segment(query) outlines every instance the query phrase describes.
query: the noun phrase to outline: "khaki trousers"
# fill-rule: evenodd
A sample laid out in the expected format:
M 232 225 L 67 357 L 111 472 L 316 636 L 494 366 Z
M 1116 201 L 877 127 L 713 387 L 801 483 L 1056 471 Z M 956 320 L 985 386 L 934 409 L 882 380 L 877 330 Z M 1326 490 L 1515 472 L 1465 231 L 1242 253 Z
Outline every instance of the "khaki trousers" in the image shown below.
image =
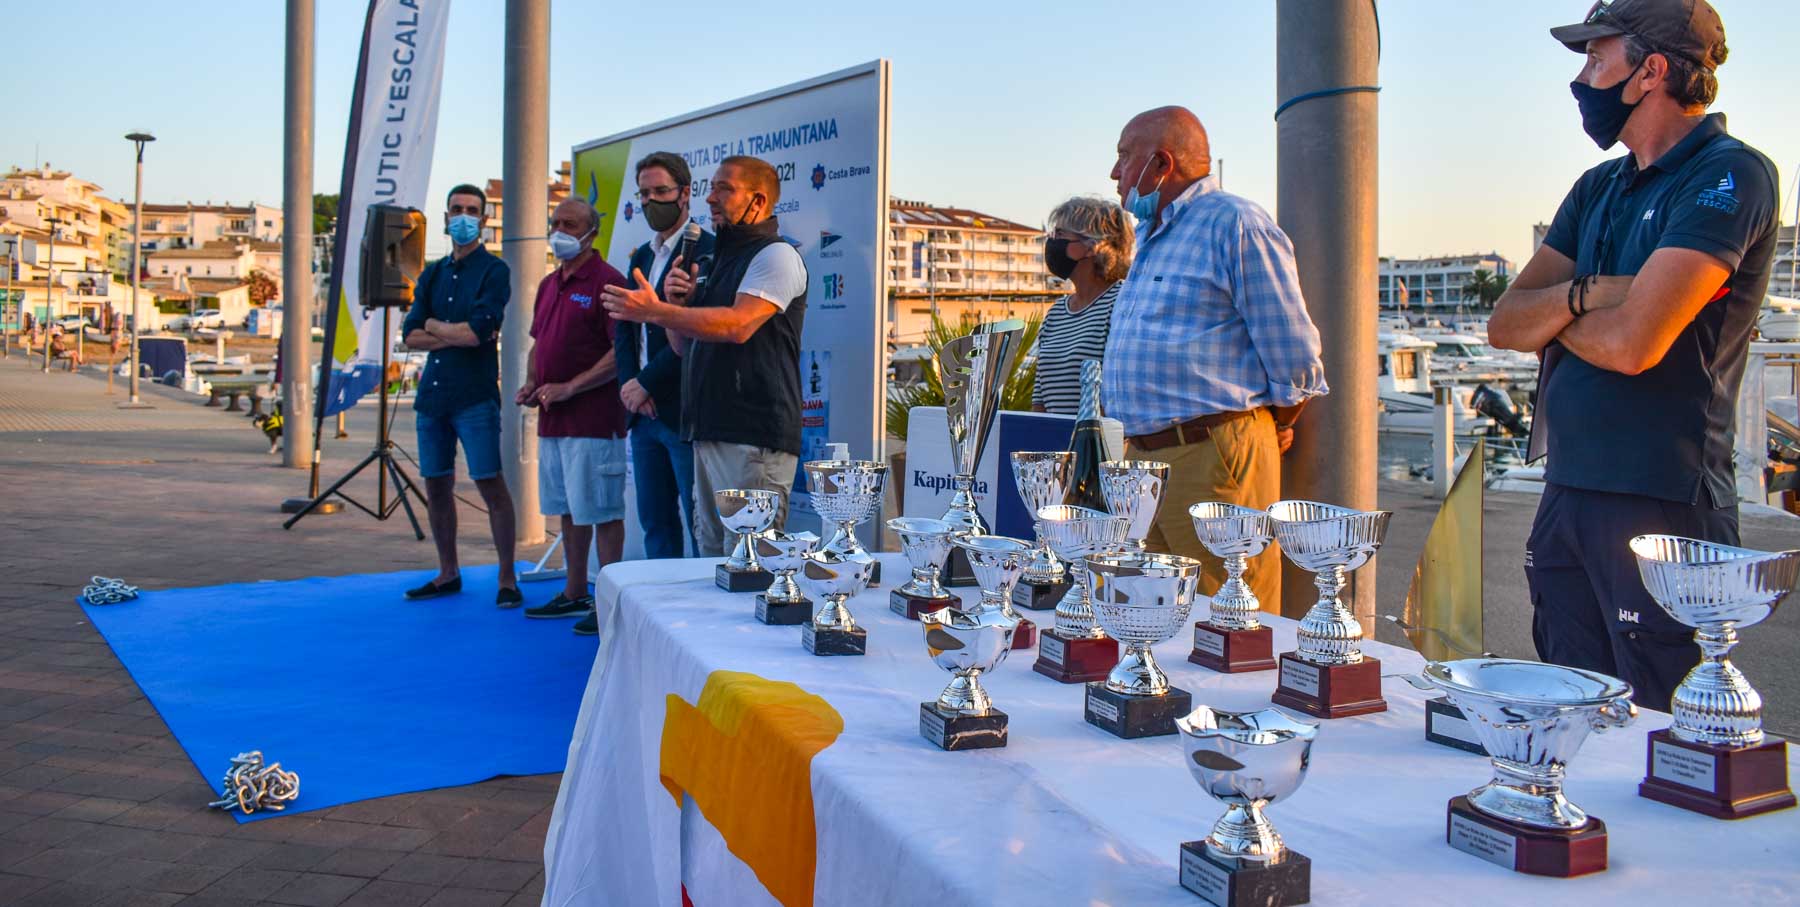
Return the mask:
M 749 445 L 697 440 L 693 445 L 694 459 L 693 507 L 692 514 L 697 557 L 713 557 L 725 555 L 728 541 L 714 499 L 714 491 L 734 488 L 770 490 L 779 493 L 780 503 L 773 529 L 784 527 L 788 509 L 788 501 L 799 460 L 794 454 Z
M 1171 466 L 1162 506 L 1145 543 L 1150 551 L 1176 554 L 1200 559 L 1203 565 L 1199 592 L 1212 596 L 1226 579 L 1222 560 L 1209 554 L 1197 539 L 1188 510 L 1193 503 L 1226 502 L 1263 511 L 1280 497 L 1280 458 L 1273 418 L 1265 407 L 1212 427 L 1207 440 L 1144 451 L 1127 442 L 1126 458 L 1167 462 Z M 1244 578 L 1266 612 L 1280 614 L 1280 553 L 1273 543 L 1262 554 L 1250 559 Z

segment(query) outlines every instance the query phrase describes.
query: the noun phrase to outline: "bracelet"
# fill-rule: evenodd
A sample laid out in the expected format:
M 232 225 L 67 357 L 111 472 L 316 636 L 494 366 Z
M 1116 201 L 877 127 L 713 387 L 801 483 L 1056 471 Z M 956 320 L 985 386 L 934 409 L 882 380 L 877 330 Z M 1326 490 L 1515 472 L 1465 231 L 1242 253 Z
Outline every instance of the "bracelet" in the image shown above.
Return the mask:
M 1580 314 L 1577 310 L 1576 305 L 1576 294 L 1581 282 L 1579 278 L 1570 280 L 1567 301 L 1567 307 L 1572 319 L 1578 318 Z
M 1584 315 L 1589 311 L 1586 302 L 1586 295 L 1593 279 L 1593 274 L 1582 278 L 1580 282 L 1580 288 L 1578 304 L 1580 314 Z

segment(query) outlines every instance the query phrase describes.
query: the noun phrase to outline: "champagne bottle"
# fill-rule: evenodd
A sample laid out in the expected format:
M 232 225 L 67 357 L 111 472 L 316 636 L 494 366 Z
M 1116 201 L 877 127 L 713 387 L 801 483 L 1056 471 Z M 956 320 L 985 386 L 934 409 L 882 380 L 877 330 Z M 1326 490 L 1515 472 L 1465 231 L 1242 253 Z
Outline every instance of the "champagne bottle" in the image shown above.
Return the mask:
M 1100 393 L 1102 365 L 1097 359 L 1083 362 L 1081 404 L 1069 448 L 1074 457 L 1064 503 L 1106 512 L 1107 508 L 1100 483 L 1100 465 L 1111 458 L 1107 450 L 1101 423 Z

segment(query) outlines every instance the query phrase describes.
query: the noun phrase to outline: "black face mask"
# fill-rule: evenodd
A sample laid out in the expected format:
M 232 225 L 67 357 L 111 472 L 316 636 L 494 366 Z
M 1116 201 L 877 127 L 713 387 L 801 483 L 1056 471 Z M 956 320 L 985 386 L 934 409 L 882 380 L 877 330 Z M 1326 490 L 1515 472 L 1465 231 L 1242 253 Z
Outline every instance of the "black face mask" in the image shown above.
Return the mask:
M 681 207 L 679 203 L 654 200 L 644 200 L 641 205 L 647 225 L 654 231 L 660 233 L 670 229 L 678 223 L 681 215 Z
M 1619 135 L 1639 102 L 1627 104 L 1623 99 L 1625 89 L 1639 69 L 1635 67 L 1630 74 L 1612 87 L 1600 89 L 1575 80 L 1570 86 L 1581 113 L 1583 130 L 1603 151 L 1617 143 Z
M 1080 262 L 1069 256 L 1067 250 L 1072 240 L 1061 238 L 1052 238 L 1045 241 L 1044 256 L 1046 267 L 1052 275 L 1065 280 L 1070 278 Z
M 755 222 L 749 219 L 756 204 L 756 197 L 753 196 L 751 202 L 747 204 L 740 216 L 731 222 L 721 222 L 715 225 L 715 233 L 722 238 L 726 237 L 743 227 L 750 226 Z

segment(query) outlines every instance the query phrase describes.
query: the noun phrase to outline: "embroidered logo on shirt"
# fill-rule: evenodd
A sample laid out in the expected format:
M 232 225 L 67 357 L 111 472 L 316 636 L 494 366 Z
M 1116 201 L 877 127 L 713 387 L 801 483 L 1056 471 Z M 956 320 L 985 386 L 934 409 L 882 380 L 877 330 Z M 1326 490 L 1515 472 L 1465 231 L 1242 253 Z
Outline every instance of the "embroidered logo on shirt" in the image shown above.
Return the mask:
M 1734 175 L 1728 171 L 1714 189 L 1701 190 L 1697 202 L 1699 206 L 1717 210 L 1727 214 L 1734 214 L 1738 208 L 1740 203 L 1732 194 L 1735 188 Z
M 1645 212 L 1642 218 L 1643 221 L 1651 221 L 1655 212 L 1655 208 L 1653 208 L 1645 211 Z
M 1640 623 L 1640 613 L 1637 611 L 1630 611 L 1623 609 L 1618 609 L 1618 620 L 1621 622 Z
M 583 309 L 590 309 L 593 303 L 593 297 L 589 295 L 577 293 L 572 293 L 570 297 L 576 303 Z

